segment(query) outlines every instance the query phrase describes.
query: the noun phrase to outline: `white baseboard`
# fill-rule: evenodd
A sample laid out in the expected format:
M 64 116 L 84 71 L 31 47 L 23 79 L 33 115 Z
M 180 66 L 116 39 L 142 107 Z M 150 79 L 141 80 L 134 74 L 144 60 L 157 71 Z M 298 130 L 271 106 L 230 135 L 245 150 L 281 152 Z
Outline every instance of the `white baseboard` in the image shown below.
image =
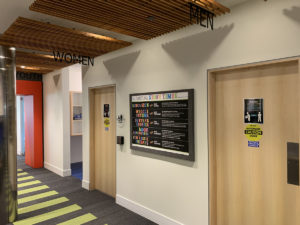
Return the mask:
M 44 163 L 44 167 L 49 170 L 59 175 L 60 176 L 64 177 L 69 176 L 71 176 L 72 172 L 71 174 L 71 169 L 66 170 L 62 170 L 62 169 L 55 166 L 49 163 L 45 162 Z
M 86 180 L 82 180 L 82 188 L 87 189 L 85 190 L 90 190 L 90 182 Z
M 119 195 L 117 195 L 116 198 L 116 203 L 140 215 L 160 225 L 185 225 L 168 217 L 159 213 L 140 204 L 123 197 Z

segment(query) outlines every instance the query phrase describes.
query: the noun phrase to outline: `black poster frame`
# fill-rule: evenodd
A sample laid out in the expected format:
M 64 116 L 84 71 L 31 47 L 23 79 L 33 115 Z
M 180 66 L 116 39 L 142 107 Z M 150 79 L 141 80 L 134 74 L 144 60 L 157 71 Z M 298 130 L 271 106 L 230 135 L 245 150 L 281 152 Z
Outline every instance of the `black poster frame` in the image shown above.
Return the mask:
M 182 159 L 190 161 L 195 161 L 195 151 L 194 130 L 194 89 L 182 89 L 180 90 L 176 90 L 162 91 L 154 92 L 138 93 L 130 94 L 130 144 L 130 148 L 133 150 L 150 153 L 181 159 Z M 145 95 L 161 94 L 172 93 L 179 93 L 181 92 L 188 92 L 188 155 L 186 155 L 160 150 L 155 150 L 148 147 L 144 147 L 134 146 L 133 143 L 133 123 L 132 106 L 133 100 L 132 102 L 132 97 L 136 96 Z

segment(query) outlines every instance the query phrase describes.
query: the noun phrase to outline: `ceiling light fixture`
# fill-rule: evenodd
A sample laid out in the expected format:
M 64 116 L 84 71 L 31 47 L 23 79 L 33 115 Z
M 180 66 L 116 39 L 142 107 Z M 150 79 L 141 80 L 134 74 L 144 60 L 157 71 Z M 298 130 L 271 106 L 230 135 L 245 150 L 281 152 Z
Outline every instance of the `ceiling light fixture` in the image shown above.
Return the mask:
M 155 20 L 155 16 L 149 16 L 146 18 L 148 21 L 152 21 L 151 22 Z
M 14 47 L 8 48 L 12 51 L 15 51 L 17 49 Z

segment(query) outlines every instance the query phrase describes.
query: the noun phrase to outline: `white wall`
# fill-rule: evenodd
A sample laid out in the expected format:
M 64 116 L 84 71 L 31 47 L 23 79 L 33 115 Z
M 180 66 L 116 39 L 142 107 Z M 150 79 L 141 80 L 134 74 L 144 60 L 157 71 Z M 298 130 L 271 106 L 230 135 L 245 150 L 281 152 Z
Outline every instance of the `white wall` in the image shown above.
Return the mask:
M 116 84 L 117 90 L 117 114 L 125 115 L 125 125 L 117 128 L 117 135 L 125 135 L 125 145 L 121 148 L 117 146 L 117 202 L 161 224 L 208 225 L 208 144 L 207 121 L 207 69 L 243 64 L 300 55 L 300 0 L 273 0 L 265 2 L 261 0 L 253 0 L 233 8 L 231 14 L 219 17 L 215 22 L 216 27 L 214 31 L 209 31 L 197 25 L 188 27 L 172 33 L 147 41 L 137 41 L 133 46 L 99 57 L 95 61 L 95 67 L 91 67 L 84 76 L 83 85 L 83 120 L 83 158 L 84 162 L 83 187 L 89 188 L 89 121 L 88 88 L 112 84 Z M 143 153 L 134 152 L 130 151 L 129 94 L 140 92 L 195 88 L 195 141 L 196 161 L 192 163 L 176 159 Z
M 71 91 L 82 92 L 82 65 L 78 64 L 74 65 L 69 67 L 69 90 Z M 71 136 L 71 163 L 82 162 L 82 136 Z
M 67 176 L 71 175 L 70 162 L 70 121 L 69 92 L 69 72 L 67 68 L 61 70 L 50 73 L 43 76 L 44 116 L 44 164 L 46 168 L 56 173 L 61 176 Z
M 82 65 L 78 64 L 76 64 L 69 67 L 68 66 L 69 74 L 69 90 L 72 91 L 82 92 Z
M 43 75 L 44 107 L 44 161 L 45 167 L 61 176 L 71 176 L 71 169 L 70 164 L 74 162 L 78 162 L 82 161 L 82 137 L 70 137 L 70 98 L 69 91 L 82 91 L 82 69 L 81 65 L 76 64 L 48 74 Z

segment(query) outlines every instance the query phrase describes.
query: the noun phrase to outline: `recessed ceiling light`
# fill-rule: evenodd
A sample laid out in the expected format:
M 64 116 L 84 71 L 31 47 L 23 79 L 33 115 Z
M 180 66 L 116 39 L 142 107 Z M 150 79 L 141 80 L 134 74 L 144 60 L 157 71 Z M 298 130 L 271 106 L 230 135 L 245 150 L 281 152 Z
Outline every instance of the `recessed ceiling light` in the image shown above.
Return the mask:
M 5 56 L 1 56 L 0 54 L 0 59 L 2 59 L 7 58 Z
M 155 16 L 148 16 L 147 19 L 149 21 L 154 21 L 155 20 Z
M 0 68 L 0 70 L 5 71 L 7 69 L 5 68 Z
M 14 47 L 9 48 L 10 50 L 15 51 L 17 49 Z
M 20 66 L 20 68 L 25 69 L 23 68 L 27 68 L 24 66 Z

